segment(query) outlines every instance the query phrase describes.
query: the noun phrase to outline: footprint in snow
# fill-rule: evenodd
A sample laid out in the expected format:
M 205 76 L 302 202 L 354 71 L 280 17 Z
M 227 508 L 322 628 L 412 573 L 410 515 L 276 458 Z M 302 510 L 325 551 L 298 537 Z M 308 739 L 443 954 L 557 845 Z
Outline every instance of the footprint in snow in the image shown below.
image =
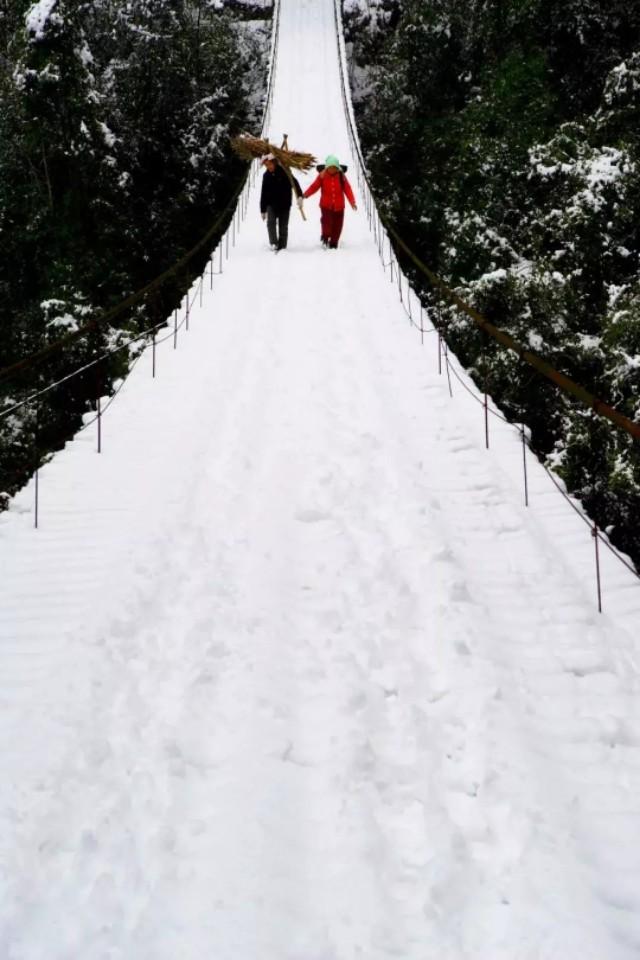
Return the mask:
M 325 512 L 313 509 L 306 510 L 301 510 L 296 513 L 296 519 L 301 522 L 308 523 L 318 523 L 329 519 L 329 514 L 325 513 Z

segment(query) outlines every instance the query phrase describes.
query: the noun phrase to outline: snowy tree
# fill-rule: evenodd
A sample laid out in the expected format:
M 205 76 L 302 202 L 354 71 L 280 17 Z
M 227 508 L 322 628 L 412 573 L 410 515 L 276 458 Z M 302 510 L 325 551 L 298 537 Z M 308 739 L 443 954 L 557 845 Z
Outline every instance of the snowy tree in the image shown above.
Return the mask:
M 228 148 L 229 136 L 254 124 L 262 106 L 271 3 L 233 5 L 217 0 L 20 0 L 0 6 L 0 93 L 0 291 L 3 297 L 1 369 L 39 350 L 144 285 L 193 247 L 226 205 L 244 170 Z M 76 377 L 42 404 L 39 418 L 42 450 L 54 448 L 71 430 L 97 388 L 95 383 Z M 22 392 L 77 368 L 112 338 L 107 327 L 68 346 L 47 365 L 0 387 L 0 408 Z M 8 426 L 0 420 L 0 488 L 13 491 L 33 467 L 33 454 L 23 453 L 18 414 Z M 151 306 L 154 320 L 166 316 L 189 278 L 185 275 L 161 290 Z M 126 356 L 121 354 L 101 371 L 105 384 L 126 371 Z M 138 318 L 123 313 L 116 326 L 136 326 Z M 139 319 L 147 327 L 149 309 Z
M 637 420 L 638 321 L 637 277 L 640 252 L 640 153 L 638 145 L 640 10 L 638 4 L 584 0 L 487 3 L 483 0 L 403 0 L 397 24 L 382 31 L 377 47 L 368 42 L 365 0 L 345 4 L 352 26 L 352 56 L 360 71 L 356 100 L 361 136 L 381 208 L 423 260 L 490 320 L 587 388 Z M 530 425 L 534 446 L 552 461 L 604 526 L 609 522 L 617 539 L 640 560 L 640 539 L 626 536 L 621 518 L 640 509 L 637 452 L 624 433 L 603 427 L 500 348 L 490 345 L 471 320 L 442 303 L 441 317 L 451 344 L 475 376 L 502 403 L 507 414 Z M 434 297 L 428 283 L 407 264 L 428 301 Z

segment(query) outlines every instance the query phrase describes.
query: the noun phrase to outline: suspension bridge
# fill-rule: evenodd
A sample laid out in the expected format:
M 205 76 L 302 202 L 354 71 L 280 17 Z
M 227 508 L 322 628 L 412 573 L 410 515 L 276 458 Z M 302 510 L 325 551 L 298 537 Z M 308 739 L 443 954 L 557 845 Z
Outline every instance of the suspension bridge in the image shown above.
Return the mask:
M 596 601 L 593 539 L 579 512 L 523 447 L 518 429 L 493 416 L 490 447 L 473 385 L 450 358 L 400 275 L 390 270 L 361 178 L 344 87 L 344 46 L 333 0 L 280 0 L 266 135 L 317 155 L 338 154 L 357 192 L 358 213 L 347 210 L 340 249 L 322 250 L 315 197 L 291 215 L 288 249 L 274 256 L 259 211 L 259 172 L 248 179 L 227 237 L 189 293 L 179 318 L 140 357 L 100 421 L 89 424 L 38 472 L 38 525 L 34 527 L 35 477 L 0 518 L 0 955 L 12 960 L 258 958 L 262 960 L 465 960 L 630 960 L 640 952 L 638 802 L 640 798 L 640 591 L 636 576 L 607 549 L 599 555 L 604 611 Z

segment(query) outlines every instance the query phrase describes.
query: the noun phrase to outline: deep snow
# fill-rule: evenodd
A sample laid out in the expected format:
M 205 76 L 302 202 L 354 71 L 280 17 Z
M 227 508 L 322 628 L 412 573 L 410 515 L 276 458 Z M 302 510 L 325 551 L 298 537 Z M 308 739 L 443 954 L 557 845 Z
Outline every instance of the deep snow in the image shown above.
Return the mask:
M 293 210 L 288 251 L 271 254 L 254 187 L 246 218 L 221 275 L 207 276 L 175 351 L 171 337 L 158 349 L 156 379 L 147 350 L 104 417 L 102 454 L 97 455 L 94 426 L 81 433 L 40 472 L 41 528 L 33 530 L 33 483 L 0 518 L 0 957 L 10 960 L 342 960 L 397 957 L 408 960 L 630 960 L 640 955 L 640 812 L 639 583 L 604 550 L 604 615 L 597 614 L 590 533 L 536 463 L 529 459 L 530 508 L 523 506 L 522 453 L 517 432 L 495 420 L 486 452 L 481 411 L 454 380 L 452 400 L 438 371 L 436 338 L 412 330 L 369 236 L 364 213 L 347 211 L 343 245 L 336 253 L 320 249 L 316 199 L 306 203 L 307 223 Z M 320 157 L 334 152 L 353 169 L 340 96 L 331 0 L 284 0 L 270 136 Z

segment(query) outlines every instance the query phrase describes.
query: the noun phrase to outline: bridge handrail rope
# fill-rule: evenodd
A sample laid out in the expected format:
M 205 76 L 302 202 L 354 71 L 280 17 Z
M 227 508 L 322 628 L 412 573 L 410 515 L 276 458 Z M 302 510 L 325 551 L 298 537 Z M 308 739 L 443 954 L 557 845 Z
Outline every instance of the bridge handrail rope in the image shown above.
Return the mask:
M 376 205 L 359 138 L 347 74 L 347 59 L 340 0 L 333 0 L 342 96 L 349 136 L 357 160 L 359 181 L 364 193 L 370 225 L 376 238 L 381 259 L 384 267 L 391 266 L 393 280 L 393 263 L 395 259 L 399 285 L 401 270 L 391 239 L 437 291 L 453 305 L 472 319 L 477 326 L 499 343 L 515 353 L 532 368 L 600 416 L 605 418 L 637 440 L 640 439 L 640 423 L 633 421 L 557 370 L 544 360 L 518 343 L 514 338 L 491 323 L 454 291 L 420 259 L 402 238 Z M 558 490 L 591 531 L 597 542 L 602 542 L 614 557 L 618 560 L 640 581 L 640 573 L 626 556 L 616 549 L 604 532 L 586 516 L 546 464 L 541 464 Z M 470 395 L 495 417 L 506 423 L 511 423 L 502 413 L 489 407 L 486 399 L 477 396 L 465 384 L 451 363 L 447 351 L 445 358 L 447 370 L 451 370 Z M 385 230 L 389 247 L 390 261 L 385 266 L 384 253 L 384 242 L 381 243 L 380 226 Z M 420 333 L 435 332 L 444 343 L 443 332 L 429 316 L 434 331 L 425 331 L 420 323 Z M 598 582 L 598 602 L 601 611 L 600 587 Z M 525 436 L 524 427 L 520 430 L 524 444 Z M 413 318 L 409 308 L 408 314 L 413 324 Z M 420 297 L 413 292 L 422 306 Z M 408 290 L 412 289 L 407 278 Z M 404 306 L 401 288 L 400 297 Z
M 35 366 L 58 351 L 119 316 L 127 310 L 144 300 L 148 294 L 158 289 L 170 278 L 184 274 L 186 268 L 193 258 L 217 232 L 235 205 L 245 186 L 246 175 L 234 192 L 231 199 L 223 211 L 205 234 L 192 248 L 168 268 L 143 287 L 115 305 L 101 313 L 76 330 L 69 333 L 38 351 L 0 371 L 0 383 L 12 378 L 15 374 Z
M 176 350 L 178 330 L 184 325 L 189 329 L 190 310 L 198 294 L 202 305 L 204 279 L 208 270 L 206 265 L 196 285 L 192 283 L 184 298 L 184 316 L 178 325 L 179 306 L 173 310 L 174 324 L 165 337 L 158 341 L 155 335 L 160 328 L 168 326 L 168 316 L 145 330 L 137 332 L 118 345 L 102 352 L 80 368 L 74 370 L 59 380 L 45 387 L 0 413 L 0 420 L 18 408 L 31 404 L 35 407 L 34 420 L 36 425 L 34 435 L 33 452 L 34 474 L 34 527 L 39 528 L 39 470 L 41 461 L 38 450 L 37 427 L 39 418 L 37 399 L 61 384 L 83 373 L 121 350 L 129 349 L 135 342 L 152 339 L 152 377 L 156 376 L 156 347 L 172 337 Z M 218 274 L 222 273 L 223 251 L 223 240 L 226 250 L 226 259 L 229 259 L 229 236 L 231 232 L 235 246 L 236 218 L 238 219 L 238 232 L 248 210 L 249 196 L 256 180 L 256 171 L 250 167 L 229 203 L 216 222 L 194 248 L 182 258 L 178 265 L 204 246 L 224 221 L 225 216 L 229 216 L 227 227 L 209 256 L 208 261 L 211 288 L 213 290 L 214 258 L 218 250 L 220 260 Z M 268 124 L 272 107 L 280 17 L 280 0 L 274 0 L 267 85 L 262 122 L 262 130 Z M 124 384 L 126 378 L 122 378 L 116 388 L 112 386 L 107 402 L 103 407 L 98 389 L 95 401 L 95 416 L 84 415 L 82 424 L 76 433 L 80 433 L 97 421 L 97 453 L 102 452 L 102 421 L 105 413 Z M 146 351 L 144 348 L 134 357 L 129 359 L 127 375 Z M 152 283 L 138 292 L 140 300 L 147 293 Z M 162 281 L 172 272 L 170 268 L 155 281 Z M 190 301 L 190 290 L 195 288 L 194 300 Z M 231 215 L 230 210 L 235 203 L 235 209 Z M 105 317 L 101 316 L 99 321 L 104 322 Z M 69 338 L 61 338 L 65 344 Z M 179 268 L 174 264 L 174 272 Z
M 465 392 L 481 407 L 486 407 L 486 399 L 476 393 L 472 389 L 452 363 L 447 348 L 446 341 L 441 339 L 441 344 L 445 354 L 445 361 L 448 374 L 452 374 Z M 549 478 L 574 511 L 586 525 L 592 529 L 593 523 L 584 513 L 580 507 L 563 487 L 562 482 L 544 462 L 539 461 Z M 640 578 L 640 573 L 625 556 L 617 550 L 613 544 L 603 537 L 602 530 L 597 533 L 609 550 L 635 577 Z M 489 407 L 488 412 L 496 419 L 510 426 L 516 425 L 497 409 Z M 518 432 L 526 443 L 524 427 L 519 425 Z M 429 331 L 424 331 L 422 327 L 415 324 L 421 332 L 439 332 L 434 328 Z M 407 283 L 409 291 L 413 288 Z M 410 309 L 406 311 L 411 318 Z
M 146 340 L 159 329 L 166 325 L 166 320 L 161 322 L 121 344 L 85 365 L 82 369 L 71 374 L 69 378 L 94 366 L 103 360 L 129 347 L 139 340 Z M 83 422 L 79 432 L 83 431 L 96 422 L 107 411 L 126 382 L 126 377 L 122 377 L 117 383 L 103 408 L 93 416 Z M 176 323 L 169 331 L 166 336 L 159 340 L 154 340 L 154 348 L 171 339 L 176 340 L 177 332 L 186 324 L 190 309 L 188 305 L 180 322 Z M 130 362 L 127 372 L 127 377 L 144 354 L 141 350 Z M 45 392 L 64 381 L 60 381 L 46 388 L 41 392 Z M 197 289 L 201 290 L 203 277 L 201 278 Z M 191 306 L 196 302 L 194 297 Z
M 473 320 L 476 325 L 501 344 L 514 352 L 523 360 L 562 389 L 576 397 L 579 401 L 612 422 L 635 438 L 640 440 L 640 423 L 632 420 L 553 367 L 543 359 L 517 342 L 514 338 L 494 325 L 467 303 L 421 260 L 402 238 L 385 216 L 376 207 L 376 212 L 387 233 L 414 265 L 447 300 Z M 356 125 L 351 98 L 347 93 L 348 87 L 345 71 L 346 53 L 342 21 L 338 5 L 341 0 L 334 0 L 334 7 L 340 55 L 339 59 L 343 98 L 351 140 L 359 162 L 361 177 L 372 200 L 374 194 L 368 176 Z
M 147 340 L 158 330 L 166 326 L 167 322 L 165 318 L 156 324 L 130 337 L 118 345 L 106 350 L 96 357 L 57 380 L 45 386 L 7 408 L 0 413 L 0 418 L 7 416 L 21 407 L 31 403 L 68 381 L 92 368 L 107 359 L 132 346 L 137 342 Z M 171 329 L 165 338 L 155 343 L 157 345 L 175 336 L 175 332 L 185 324 L 188 311 L 186 311 L 179 325 Z M 142 354 L 142 352 L 131 361 L 131 367 L 133 367 Z M 80 431 L 86 428 L 93 420 L 81 426 Z M 115 392 L 119 392 L 120 386 Z
M 16 374 L 36 366 L 44 360 L 98 328 L 103 326 L 143 301 L 149 294 L 161 288 L 168 279 L 186 275 L 189 264 L 220 230 L 223 223 L 233 218 L 239 199 L 249 184 L 250 167 L 248 168 L 224 209 L 206 232 L 190 250 L 147 284 L 112 307 L 102 312 L 76 330 L 72 331 L 38 351 L 0 370 L 0 383 L 10 380 Z M 263 112 L 262 129 L 267 125 L 272 106 L 280 14 L 280 0 L 274 0 L 273 18 L 265 108 Z M 107 351 L 100 357 L 83 366 L 50 386 L 51 389 L 110 356 L 115 351 Z M 0 412 L 0 420 L 21 406 L 34 400 L 32 396 Z M 136 336 L 129 342 L 133 343 L 166 324 L 164 319 L 143 333 Z M 220 243 L 228 232 L 229 227 L 220 237 Z M 49 392 L 47 387 L 34 396 Z

